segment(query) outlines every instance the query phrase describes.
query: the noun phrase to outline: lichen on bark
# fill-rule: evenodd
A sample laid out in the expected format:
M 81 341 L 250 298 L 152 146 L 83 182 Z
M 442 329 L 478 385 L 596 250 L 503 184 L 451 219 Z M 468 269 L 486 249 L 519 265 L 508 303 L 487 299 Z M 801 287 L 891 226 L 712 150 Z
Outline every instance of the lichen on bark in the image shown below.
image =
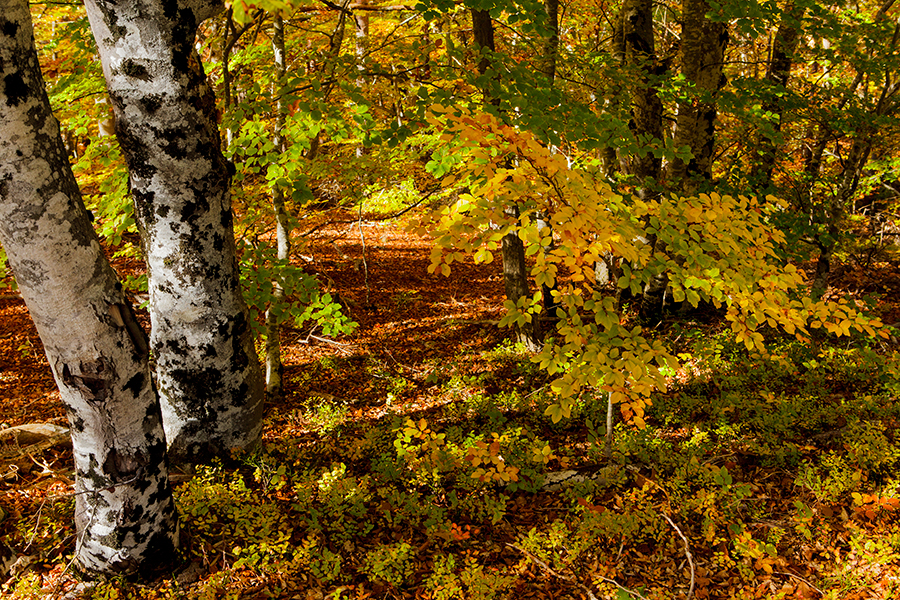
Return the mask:
M 129 329 L 130 308 L 113 271 L 103 255 L 68 163 L 56 120 L 52 116 L 35 51 L 28 4 L 23 0 L 5 3 L 0 24 L 0 124 L 0 236 L 32 318 L 38 330 L 70 422 L 76 475 L 75 485 L 76 563 L 85 572 L 113 575 L 153 571 L 171 560 L 178 538 L 174 504 L 168 481 L 160 411 L 150 377 L 146 351 L 136 347 L 137 332 Z M 120 307 L 118 322 L 109 312 L 111 305 Z
M 239 285 L 230 202 L 230 173 L 221 151 L 215 111 L 215 99 L 193 44 L 199 22 L 212 15 L 217 3 L 150 0 L 138 3 L 114 3 L 108 0 L 89 0 L 86 4 L 99 51 L 116 120 L 116 131 L 130 171 L 130 184 L 147 264 L 152 328 L 150 346 L 157 360 L 157 378 L 170 456 L 175 461 L 198 462 L 236 450 L 251 450 L 260 441 L 263 392 L 262 378 Z

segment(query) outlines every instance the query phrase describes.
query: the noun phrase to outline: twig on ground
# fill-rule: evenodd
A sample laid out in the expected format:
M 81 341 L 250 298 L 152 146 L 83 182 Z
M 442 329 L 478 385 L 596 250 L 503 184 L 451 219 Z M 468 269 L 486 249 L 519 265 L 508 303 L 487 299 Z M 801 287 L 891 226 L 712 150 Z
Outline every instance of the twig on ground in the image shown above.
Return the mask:
M 357 224 L 358 226 L 362 250 L 362 262 L 364 273 L 364 281 L 366 292 L 366 303 L 367 305 L 371 304 L 370 299 L 370 289 L 368 277 L 368 267 L 366 257 L 366 247 L 362 225 L 362 202 L 359 206 L 358 220 Z
M 343 343 L 311 334 L 309 334 L 304 342 L 308 344 L 310 339 L 340 347 L 348 347 L 352 345 L 348 343 Z
M 570 576 L 559 573 L 553 569 L 543 561 L 524 549 L 514 544 L 507 543 L 506 545 L 519 551 L 539 566 L 546 572 L 556 577 L 569 582 L 575 585 L 585 592 L 589 600 L 597 600 L 597 598 L 590 589 Z M 641 600 L 649 600 L 638 592 L 625 587 L 612 579 L 601 576 L 598 576 L 604 581 L 614 585 L 619 589 L 624 591 L 630 595 Z
M 681 538 L 683 540 L 685 552 L 691 569 L 690 585 L 686 600 L 690 600 L 694 591 L 695 581 L 695 568 L 692 556 L 689 548 L 689 544 L 688 540 L 682 532 L 669 516 L 664 513 L 661 513 L 662 515 Z
M 553 569 L 543 561 L 538 558 L 526 550 L 517 545 L 507 543 L 506 545 L 517 550 L 539 566 L 546 572 L 558 578 L 572 583 L 582 589 L 587 595 L 590 600 L 597 600 L 596 596 L 593 593 L 588 587 L 575 580 L 573 577 L 559 573 Z
M 813 590 L 817 592 L 822 596 L 826 596 L 825 592 L 804 578 L 789 572 L 781 572 L 773 571 L 773 574 L 785 575 L 800 581 L 807 585 Z

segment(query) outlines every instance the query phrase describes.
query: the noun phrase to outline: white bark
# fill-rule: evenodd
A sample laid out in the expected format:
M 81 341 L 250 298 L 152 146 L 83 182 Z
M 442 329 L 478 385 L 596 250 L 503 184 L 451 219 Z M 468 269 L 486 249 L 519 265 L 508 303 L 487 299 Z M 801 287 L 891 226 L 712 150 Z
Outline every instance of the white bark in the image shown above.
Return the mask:
M 282 153 L 286 150 L 284 135 L 287 108 L 284 96 L 286 92 L 284 82 L 286 71 L 284 24 L 281 14 L 274 16 L 273 54 L 277 82 L 274 91 L 276 98 L 276 118 L 274 136 L 275 147 Z M 270 401 L 278 399 L 283 395 L 283 366 L 280 341 L 281 326 L 275 313 L 271 308 L 266 313 L 266 339 L 265 343 L 266 365 L 266 393 Z M 291 231 L 289 214 L 286 207 L 284 190 L 275 184 L 273 191 L 273 210 L 276 222 L 277 256 L 278 260 L 288 260 L 290 256 L 290 237 Z M 284 300 L 284 291 L 277 277 L 273 282 L 273 294 L 275 303 Z
M 257 446 L 261 432 L 263 382 L 239 285 L 229 192 L 231 174 L 221 152 L 214 97 L 193 44 L 198 24 L 222 8 L 221 3 L 200 0 L 115 2 L 111 0 L 88 0 L 85 4 L 98 47 L 116 120 L 116 133 L 129 167 L 131 188 L 148 267 L 151 319 L 151 347 L 157 361 L 157 380 L 171 459 L 194 462 Z
M 0 0 L 0 171 L 0 237 L 33 320 L 39 332 L 70 422 L 76 471 L 76 559 L 87 572 L 110 574 L 148 571 L 171 559 L 177 540 L 177 522 L 167 475 L 161 416 L 150 376 L 146 339 L 100 247 L 67 160 L 57 121 L 52 115 L 38 63 L 28 5 L 24 0 Z

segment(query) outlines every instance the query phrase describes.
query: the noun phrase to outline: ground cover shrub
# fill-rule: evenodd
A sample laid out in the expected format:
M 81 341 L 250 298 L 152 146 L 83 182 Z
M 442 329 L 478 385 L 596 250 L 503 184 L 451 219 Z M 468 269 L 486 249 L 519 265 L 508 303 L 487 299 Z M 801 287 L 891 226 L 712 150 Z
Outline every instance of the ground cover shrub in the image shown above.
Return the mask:
M 190 553 L 207 564 L 219 560 L 223 557 L 252 568 L 263 568 L 290 555 L 293 528 L 283 508 L 276 499 L 265 493 L 249 487 L 240 471 L 227 470 L 220 465 L 211 467 L 199 466 L 195 477 L 176 490 L 175 500 L 183 528 L 190 538 Z
M 555 422 L 534 410 L 541 387 L 505 390 L 503 378 L 464 369 L 485 362 L 483 356 L 455 365 L 443 385 L 429 388 L 451 402 L 417 414 L 397 405 L 379 419 L 355 423 L 349 410 L 339 428 L 310 430 L 304 405 L 296 406 L 305 434 L 271 441 L 265 451 L 233 465 L 201 468 L 191 480 L 178 485 L 176 495 L 184 523 L 186 559 L 202 566 L 205 574 L 199 583 L 182 586 L 173 582 L 147 587 L 119 580 L 94 587 L 96 598 L 289 598 L 315 588 L 326 597 L 504 598 L 513 590 L 550 585 L 577 595 L 577 581 L 599 596 L 617 597 L 621 585 L 655 600 L 686 592 L 690 573 L 682 533 L 693 558 L 697 598 L 754 597 L 762 585 L 786 586 L 789 571 L 836 598 L 875 586 L 900 566 L 900 485 L 893 476 L 897 466 L 896 370 L 889 357 L 860 346 L 807 348 L 793 343 L 775 344 L 769 356 L 747 356 L 724 335 L 708 335 L 711 359 L 674 378 L 668 393 L 654 394 L 643 429 L 618 419 L 612 462 L 602 455 L 603 423 L 586 394 L 580 420 Z M 61 502 L 61 516 L 40 521 L 35 544 L 60 544 L 67 534 L 51 531 L 72 509 Z M 553 492 L 541 487 L 546 473 L 585 467 L 587 476 Z M 509 375 L 532 368 L 515 366 L 528 357 L 500 353 L 496 360 Z M 39 583 L 20 579 L 13 597 L 36 598 Z M 321 371 L 340 377 L 364 363 L 337 361 Z M 71 550 L 64 543 L 61 552 L 44 554 L 51 561 Z M 698 354 L 700 343 L 683 332 Z M 17 535 L 32 532 L 33 521 Z

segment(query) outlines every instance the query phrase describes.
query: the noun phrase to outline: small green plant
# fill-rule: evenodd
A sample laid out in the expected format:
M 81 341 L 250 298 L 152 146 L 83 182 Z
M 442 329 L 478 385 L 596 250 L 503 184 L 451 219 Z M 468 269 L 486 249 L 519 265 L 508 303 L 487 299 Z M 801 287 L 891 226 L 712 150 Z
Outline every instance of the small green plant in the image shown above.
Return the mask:
M 426 578 L 425 586 L 431 593 L 434 600 L 453 600 L 459 598 L 464 598 L 462 584 L 460 578 L 456 572 L 457 568 L 455 555 L 450 554 L 448 555 L 439 555 L 435 556 L 432 569 L 432 573 Z
M 404 310 L 413 304 L 421 300 L 421 297 L 418 290 L 401 290 L 391 296 L 391 301 L 396 310 L 400 311 Z
M 314 532 L 326 532 L 336 540 L 346 541 L 368 533 L 375 527 L 369 516 L 369 503 L 373 498 L 370 476 L 356 477 L 348 474 L 345 463 L 336 463 L 322 472 L 318 477 L 298 477 L 293 487 L 294 499 L 292 507 L 306 522 L 307 528 Z
M 371 581 L 382 581 L 396 588 L 401 587 L 412 574 L 414 565 L 413 561 L 414 555 L 413 547 L 405 542 L 399 542 L 392 544 L 382 544 L 367 552 L 361 570 L 368 575 Z
M 296 549 L 290 565 L 295 569 L 307 571 L 320 581 L 327 584 L 331 584 L 339 580 L 342 572 L 342 560 L 341 555 L 333 552 L 315 535 L 310 535 L 305 538 Z
M 307 402 L 308 407 L 304 414 L 305 419 L 310 423 L 312 430 L 323 435 L 334 435 L 339 431 L 342 425 L 346 423 L 349 410 L 347 406 L 342 405 L 324 398 L 313 396 Z

